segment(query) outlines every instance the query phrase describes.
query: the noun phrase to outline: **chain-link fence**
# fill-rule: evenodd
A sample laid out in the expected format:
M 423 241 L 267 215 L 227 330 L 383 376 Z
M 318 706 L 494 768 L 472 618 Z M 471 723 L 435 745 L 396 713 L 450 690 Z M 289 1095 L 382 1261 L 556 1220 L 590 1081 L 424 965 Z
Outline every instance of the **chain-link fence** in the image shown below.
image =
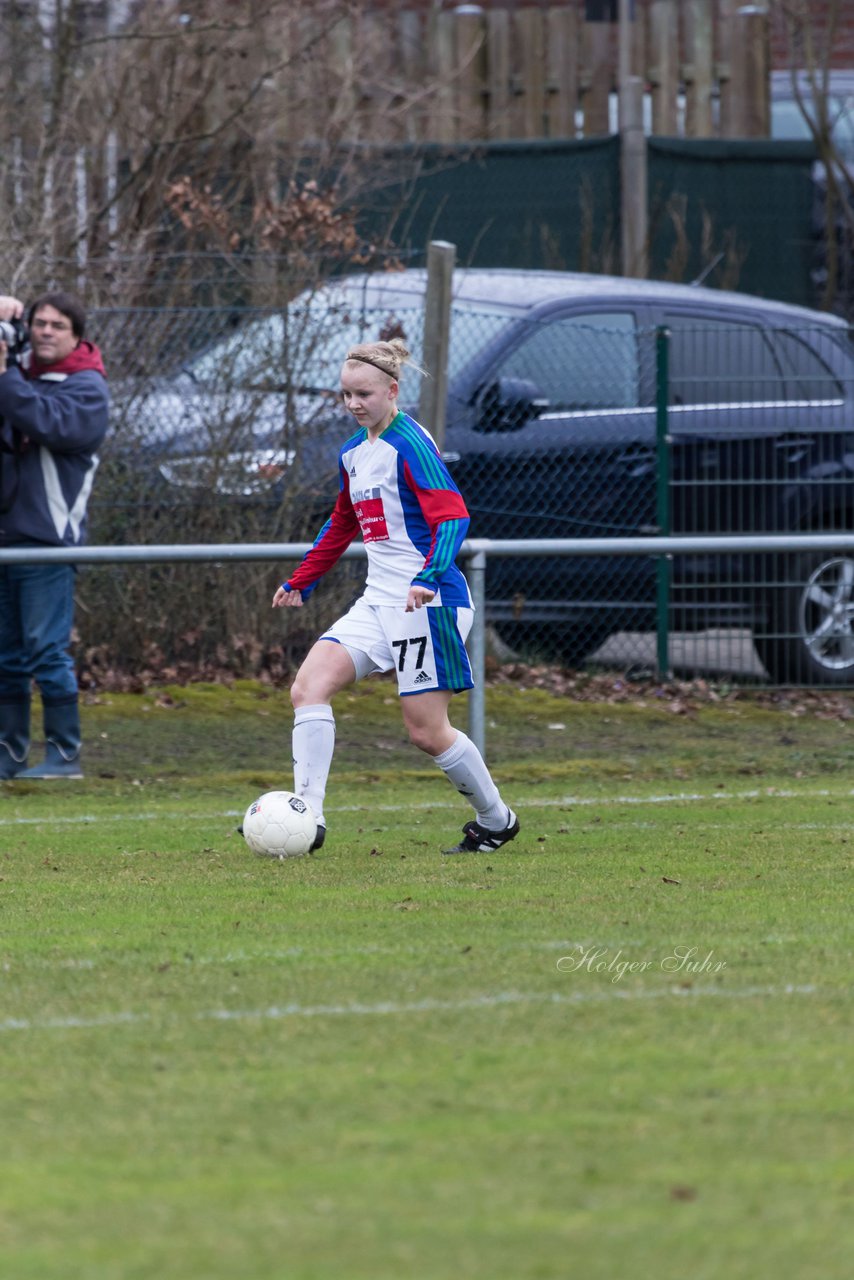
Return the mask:
M 648 535 L 849 532 L 854 528 L 854 348 L 843 324 L 804 312 L 703 290 L 543 273 L 462 272 L 452 306 L 447 427 L 442 451 L 471 511 L 471 536 L 490 538 L 634 537 Z M 336 450 L 352 429 L 336 397 L 341 358 L 352 341 L 399 335 L 420 358 L 425 273 L 411 271 L 336 283 L 275 312 L 104 312 L 92 318 L 113 378 L 114 423 L 92 502 L 91 542 L 298 541 L 315 535 L 337 494 Z M 489 558 L 485 590 L 490 641 L 496 655 L 647 667 L 657 659 L 655 632 L 668 631 L 671 666 L 781 682 L 854 683 L 854 561 L 849 553 L 748 556 Z M 288 569 L 177 566 L 86 571 L 80 583 L 82 650 L 94 664 L 163 662 L 187 670 L 212 664 L 248 672 L 285 669 L 359 589 L 364 566 L 347 560 L 313 598 L 311 611 L 271 611 L 268 598 Z M 400 405 L 416 414 L 420 378 L 407 370 Z

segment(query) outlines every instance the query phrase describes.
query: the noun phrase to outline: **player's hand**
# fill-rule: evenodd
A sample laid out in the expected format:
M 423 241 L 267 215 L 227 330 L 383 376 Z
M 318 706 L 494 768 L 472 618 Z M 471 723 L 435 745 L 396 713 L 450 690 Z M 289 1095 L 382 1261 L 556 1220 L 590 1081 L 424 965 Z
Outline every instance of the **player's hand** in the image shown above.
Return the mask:
M 292 589 L 288 591 L 281 585 L 277 590 L 273 598 L 272 607 L 276 608 L 281 607 L 301 607 L 303 603 L 301 591 Z
M 422 607 L 432 601 L 435 595 L 435 591 L 423 586 L 417 585 L 410 587 L 405 608 L 405 612 L 411 612 Z

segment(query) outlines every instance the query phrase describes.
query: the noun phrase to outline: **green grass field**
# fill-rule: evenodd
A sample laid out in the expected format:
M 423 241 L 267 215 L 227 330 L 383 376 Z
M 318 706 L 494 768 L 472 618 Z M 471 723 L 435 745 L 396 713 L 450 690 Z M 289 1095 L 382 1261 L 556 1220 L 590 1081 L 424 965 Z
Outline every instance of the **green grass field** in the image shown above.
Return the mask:
M 337 701 L 339 744 L 329 796 L 329 838 L 319 855 L 278 865 L 249 855 L 234 825 L 259 791 L 289 784 L 289 717 L 285 696 L 250 684 L 104 696 L 84 707 L 87 778 L 82 782 L 0 784 L 0 1271 L 7 1280 L 559 1280 L 842 1280 L 852 1275 L 854 1204 L 852 1137 L 852 720 L 761 708 L 747 698 L 678 715 L 665 703 L 574 703 L 539 690 L 493 689 L 487 698 L 490 763 L 523 822 L 523 835 L 505 853 L 449 860 L 439 853 L 469 814 L 443 778 L 404 743 L 393 688 L 381 682 Z

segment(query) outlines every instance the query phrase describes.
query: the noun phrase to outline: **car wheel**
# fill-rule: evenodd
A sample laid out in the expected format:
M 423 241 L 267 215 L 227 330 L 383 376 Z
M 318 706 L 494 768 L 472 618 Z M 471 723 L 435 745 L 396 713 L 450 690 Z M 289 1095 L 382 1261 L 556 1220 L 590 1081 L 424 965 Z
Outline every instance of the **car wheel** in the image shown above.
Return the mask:
M 754 643 L 759 656 L 772 680 L 779 683 L 846 685 L 854 684 L 854 555 L 840 553 L 819 555 L 805 553 L 790 560 L 785 584 L 774 588 L 766 598 L 766 630 L 755 632 Z

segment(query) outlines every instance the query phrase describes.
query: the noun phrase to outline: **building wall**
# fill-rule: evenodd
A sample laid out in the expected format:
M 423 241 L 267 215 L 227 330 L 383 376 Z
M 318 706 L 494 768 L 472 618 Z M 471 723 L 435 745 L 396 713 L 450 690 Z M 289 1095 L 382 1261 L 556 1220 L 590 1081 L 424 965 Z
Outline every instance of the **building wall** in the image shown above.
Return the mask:
M 854 3 L 850 0 L 803 0 L 804 6 L 809 12 L 811 33 L 817 60 L 820 66 L 826 56 L 831 27 L 835 16 L 835 22 L 827 64 L 830 68 L 842 70 L 854 70 Z M 794 55 L 785 25 L 778 12 L 771 15 L 771 60 L 773 69 L 786 69 L 793 65 L 803 66 L 806 60 L 804 56 Z

